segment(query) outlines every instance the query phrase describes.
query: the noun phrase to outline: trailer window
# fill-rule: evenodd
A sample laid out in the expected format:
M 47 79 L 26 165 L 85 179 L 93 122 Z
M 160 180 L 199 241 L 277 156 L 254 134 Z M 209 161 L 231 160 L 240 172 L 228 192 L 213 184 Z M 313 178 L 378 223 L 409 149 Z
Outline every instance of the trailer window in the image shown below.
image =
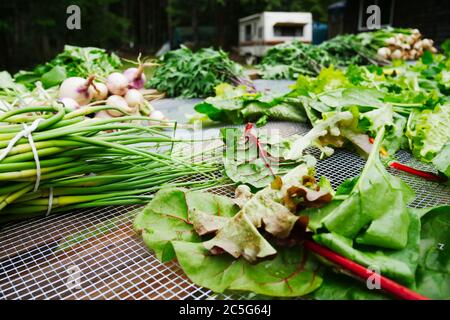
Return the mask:
M 259 39 L 263 39 L 263 27 L 259 27 L 258 30 L 258 37 Z
M 247 24 L 245 27 L 245 41 L 251 41 L 252 39 L 252 26 L 251 24 Z
M 304 25 L 298 24 L 276 24 L 274 27 L 274 35 L 278 37 L 302 37 L 303 35 Z

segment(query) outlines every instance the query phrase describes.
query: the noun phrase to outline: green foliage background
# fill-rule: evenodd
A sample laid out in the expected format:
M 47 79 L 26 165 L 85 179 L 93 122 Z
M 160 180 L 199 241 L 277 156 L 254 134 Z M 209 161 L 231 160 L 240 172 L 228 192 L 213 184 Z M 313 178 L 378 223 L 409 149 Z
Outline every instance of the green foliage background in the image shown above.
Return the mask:
M 311 11 L 315 20 L 325 22 L 327 18 L 327 6 L 335 0 L 178 0 L 44 0 L 37 1 L 29 0 L 0 1 L 0 68 L 13 72 L 39 64 L 49 60 L 61 51 L 65 44 L 81 46 L 94 46 L 126 52 L 134 55 L 138 52 L 149 54 L 155 53 L 172 35 L 174 29 L 178 27 L 192 27 L 194 31 L 199 26 L 210 26 L 216 31 L 202 45 L 221 47 L 228 50 L 237 45 L 238 35 L 238 19 L 247 15 L 269 10 L 290 11 Z M 66 25 L 67 14 L 66 8 L 73 3 L 81 7 L 81 30 L 67 30 Z

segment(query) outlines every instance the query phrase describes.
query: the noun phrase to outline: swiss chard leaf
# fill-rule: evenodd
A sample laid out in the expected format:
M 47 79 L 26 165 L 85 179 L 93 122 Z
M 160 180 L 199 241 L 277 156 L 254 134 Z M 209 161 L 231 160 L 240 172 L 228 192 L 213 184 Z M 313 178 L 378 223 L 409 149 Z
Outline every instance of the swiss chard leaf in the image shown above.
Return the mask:
M 367 267 L 373 267 L 380 271 L 381 274 L 409 285 L 414 283 L 416 267 L 418 263 L 419 253 L 420 227 L 420 220 L 418 214 L 411 210 L 408 211 L 409 221 L 407 232 L 407 244 L 402 250 L 380 250 L 380 248 L 357 245 L 350 239 L 335 233 L 320 233 L 313 236 L 315 241 L 330 248 L 334 251 L 354 261 Z
M 175 257 L 171 243 L 171 241 L 178 240 L 196 242 L 200 241 L 200 238 L 193 228 L 193 222 L 191 216 L 195 211 L 199 211 L 205 214 L 212 215 L 217 215 L 223 217 L 232 217 L 239 211 L 238 207 L 229 199 L 221 196 L 181 189 L 170 188 L 159 191 L 155 197 L 143 211 L 138 214 L 134 222 L 134 230 L 142 235 L 143 239 L 147 246 L 153 250 L 158 258 L 163 262 L 171 260 Z
M 196 284 L 210 289 L 216 292 L 222 292 L 226 290 L 241 291 L 250 291 L 268 296 L 285 297 L 295 297 L 305 295 L 317 289 L 322 282 L 317 261 L 306 251 L 299 248 L 277 248 L 277 256 L 272 260 L 259 262 L 258 264 L 252 264 L 242 258 L 237 260 L 229 255 L 212 256 L 206 248 L 200 243 L 178 242 L 173 243 L 178 262 L 188 277 Z
M 260 189 L 265 187 L 271 183 L 275 175 L 282 174 L 295 167 L 298 163 L 285 161 L 281 155 L 284 153 L 285 146 L 281 143 L 281 139 L 276 132 L 261 129 L 257 130 L 249 123 L 244 131 L 236 128 L 226 128 L 221 130 L 221 134 L 225 144 L 223 160 L 226 175 L 235 183 L 246 184 L 256 189 Z
M 213 195 L 208 193 L 192 192 L 182 189 L 165 189 L 158 192 L 150 204 L 135 218 L 134 229 L 142 233 L 146 246 L 153 250 L 160 261 L 167 261 L 176 257 L 185 274 L 196 284 L 210 289 L 216 292 L 222 292 L 226 290 L 249 291 L 269 296 L 286 297 L 292 297 L 306 295 L 317 289 L 322 284 L 321 272 L 316 259 L 305 251 L 298 247 L 288 248 L 273 246 L 273 250 L 278 253 L 273 260 L 262 261 L 255 265 L 242 258 L 236 259 L 230 255 L 212 255 L 195 231 L 194 227 L 198 223 L 197 218 L 208 216 L 209 226 L 213 226 L 209 231 L 226 227 L 214 224 L 218 220 L 230 220 L 238 211 L 231 199 Z M 241 211 L 241 217 L 247 218 Z M 250 227 L 256 230 L 251 222 Z
M 318 300 L 384 300 L 390 298 L 378 289 L 369 290 L 363 281 L 359 281 L 344 274 L 337 273 L 327 270 L 323 276 L 323 283 L 318 289 L 311 294 L 311 297 Z

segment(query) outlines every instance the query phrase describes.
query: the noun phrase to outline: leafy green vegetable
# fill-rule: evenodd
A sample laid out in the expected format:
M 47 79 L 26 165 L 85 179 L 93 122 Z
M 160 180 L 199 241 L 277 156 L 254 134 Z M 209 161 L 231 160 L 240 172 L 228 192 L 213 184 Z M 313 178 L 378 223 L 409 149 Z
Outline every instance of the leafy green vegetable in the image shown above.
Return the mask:
M 304 109 L 299 106 L 297 101 L 292 102 L 284 99 L 284 95 L 274 95 L 258 93 L 251 93 L 247 87 L 243 86 L 234 87 L 225 83 L 216 87 L 216 96 L 209 98 L 195 106 L 195 110 L 200 113 L 207 114 L 211 120 L 237 124 L 243 124 L 247 122 L 255 122 L 259 121 L 259 125 L 265 124 L 268 119 L 302 122 L 306 122 L 306 117 Z
M 194 98 L 211 96 L 214 92 L 214 88 L 222 83 L 252 85 L 244 75 L 244 70 L 240 65 L 232 61 L 225 52 L 221 50 L 217 51 L 211 48 L 200 49 L 198 52 L 194 52 L 188 48 L 183 46 L 182 48 L 174 51 L 170 51 L 160 58 L 160 65 L 156 70 L 153 76 L 148 82 L 148 86 L 155 88 L 162 92 L 166 92 L 168 96 L 173 97 Z
M 450 140 L 450 103 L 448 103 L 431 110 L 425 110 L 421 112 L 416 111 L 411 114 L 409 120 L 406 134 L 409 139 L 410 146 L 415 156 L 423 161 L 431 162 Z
M 436 156 L 433 160 L 433 164 L 436 168 L 437 169 L 448 177 L 450 177 L 450 143 L 447 143 L 443 148 Z
M 353 116 L 351 112 L 338 112 L 334 113 L 326 114 L 327 118 L 316 122 L 313 129 L 309 131 L 306 135 L 299 137 L 291 137 L 287 139 L 287 143 L 291 143 L 289 148 L 285 157 L 291 160 L 297 160 L 301 158 L 305 149 L 311 146 L 314 146 L 320 149 L 326 156 L 331 156 L 335 150 L 327 146 L 331 145 L 339 147 L 343 145 L 343 138 L 341 137 L 340 124 L 343 122 L 351 123 Z
M 286 146 L 282 143 L 282 139 L 275 133 L 260 129 L 257 132 L 250 123 L 245 130 L 240 130 L 236 128 L 226 128 L 221 130 L 222 138 L 224 139 L 225 147 L 223 157 L 224 168 L 227 176 L 236 183 L 246 184 L 256 189 L 260 189 L 270 184 L 276 175 L 281 175 L 294 168 L 299 163 L 285 161 L 282 156 Z M 313 157 L 310 161 L 314 161 Z
M 359 246 L 353 243 L 352 239 L 340 235 L 336 233 L 321 233 L 314 235 L 313 239 L 318 243 L 328 247 L 334 251 L 358 263 L 367 267 L 376 267 L 381 273 L 389 278 L 395 279 L 403 283 L 410 285 L 414 282 L 415 272 L 417 266 L 419 254 L 420 224 L 419 216 L 412 212 L 408 212 L 409 218 L 409 222 L 407 232 L 407 245 L 400 250 L 380 250 L 378 246 L 372 249 L 365 246 Z
M 346 275 L 327 270 L 323 276 L 323 281 L 321 286 L 311 294 L 311 297 L 318 300 L 384 300 L 390 298 L 378 290 L 369 290 L 363 281 L 359 281 Z
M 417 270 L 416 283 L 416 288 L 418 292 L 433 299 L 450 299 L 450 252 L 449 248 L 450 238 L 450 206 L 445 206 L 437 208 L 426 213 L 422 219 L 422 225 L 420 247 L 420 252 L 419 265 Z
M 277 248 L 278 255 L 272 260 L 259 262 L 258 264 L 251 264 L 242 258 L 237 260 L 228 255 L 211 256 L 201 243 L 177 242 L 173 243 L 178 262 L 188 277 L 196 284 L 210 289 L 216 292 L 222 292 L 226 290 L 249 291 L 269 296 L 282 297 L 296 297 L 305 295 L 314 291 L 321 285 L 322 281 L 316 260 L 306 251 L 299 248 Z
M 214 250 L 218 248 L 227 252 L 236 258 L 242 256 L 251 262 L 255 262 L 259 258 L 269 257 L 276 253 L 258 232 L 258 228 L 263 228 L 267 232 L 277 238 L 282 239 L 288 238 L 299 217 L 295 215 L 299 208 L 310 207 L 319 207 L 331 201 L 333 192 L 329 184 L 322 180 L 319 186 L 311 175 L 313 171 L 305 165 L 299 165 L 282 178 L 277 188 L 271 185 L 258 192 L 242 206 L 241 211 L 219 230 L 214 238 L 204 243 L 209 250 Z
M 281 44 L 271 48 L 264 57 L 259 67 L 264 79 L 295 79 L 300 75 L 310 75 L 314 76 L 319 74 L 320 70 L 324 67 L 328 67 L 336 62 L 328 53 L 327 51 L 317 46 L 301 43 L 303 42 L 296 41 L 289 43 Z
M 166 189 L 158 192 L 155 197 L 144 210 L 135 218 L 134 229 L 142 234 L 145 244 L 152 250 L 161 261 L 168 261 L 176 257 L 183 270 L 189 278 L 197 284 L 218 292 L 229 290 L 250 291 L 270 296 L 293 297 L 307 294 L 318 288 L 322 283 L 316 259 L 300 248 L 285 248 L 274 245 L 272 250 L 277 253 L 274 259 L 269 261 L 262 261 L 257 264 L 252 264 L 243 258 L 236 259 L 229 255 L 212 255 L 202 242 L 203 240 L 196 232 L 194 228 L 197 219 L 208 215 L 214 218 L 234 219 L 238 217 L 250 220 L 242 211 L 236 216 L 237 209 L 232 200 L 227 198 L 214 195 L 208 193 L 194 192 L 181 189 Z M 272 248 L 260 234 L 258 240 L 262 240 Z M 252 223 L 246 226 L 256 230 Z M 250 241 L 246 245 L 250 246 L 255 244 Z M 257 230 L 253 235 L 259 234 Z
M 49 62 L 36 67 L 31 71 L 21 71 L 14 76 L 17 83 L 23 84 L 30 89 L 34 88 L 36 81 L 41 81 L 45 89 L 51 87 L 61 84 L 67 77 L 87 77 L 91 75 L 95 75 L 99 77 L 104 77 L 117 70 L 122 66 L 120 59 L 114 53 L 109 54 L 103 49 L 92 47 L 79 47 L 66 45 L 63 52 L 59 54 Z
M 222 217 L 232 217 L 238 212 L 238 208 L 232 201 L 227 198 L 215 195 L 181 189 L 163 189 L 156 194 L 154 199 L 150 203 L 143 211 L 138 214 L 134 222 L 134 230 L 141 234 L 147 246 L 153 250 L 158 258 L 163 262 L 171 260 L 175 257 L 171 242 L 176 240 L 180 240 L 192 242 L 199 242 L 200 238 L 193 228 L 191 218 L 192 213 L 197 210 L 210 215 L 219 215 Z
M 355 239 L 357 243 L 395 249 L 400 249 L 406 247 L 409 222 L 408 212 L 406 206 L 414 197 L 413 190 L 399 178 L 389 175 L 381 161 L 378 153 L 384 134 L 383 128 L 378 135 L 373 150 L 361 175 L 348 198 L 341 203 L 337 208 L 322 221 L 323 225 L 330 231 L 351 239 Z M 383 199 L 382 203 L 378 199 Z

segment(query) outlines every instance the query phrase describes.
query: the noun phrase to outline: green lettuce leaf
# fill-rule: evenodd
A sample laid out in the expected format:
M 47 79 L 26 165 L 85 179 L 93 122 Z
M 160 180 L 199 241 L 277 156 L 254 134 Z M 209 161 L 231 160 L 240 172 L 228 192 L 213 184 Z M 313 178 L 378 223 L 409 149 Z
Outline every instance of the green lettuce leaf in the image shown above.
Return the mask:
M 407 243 L 409 220 L 408 211 L 406 205 L 414 199 L 414 191 L 399 178 L 389 175 L 380 159 L 378 151 L 383 138 L 384 132 L 384 127 L 378 135 L 371 153 L 361 175 L 348 198 L 344 200 L 341 204 L 322 220 L 322 224 L 330 231 L 351 239 L 355 239 L 357 243 L 393 249 L 403 249 Z
M 313 236 L 314 240 L 318 243 L 328 247 L 334 251 L 358 263 L 367 267 L 374 267 L 380 270 L 381 274 L 409 285 L 414 284 L 415 272 L 417 267 L 419 255 L 420 225 L 420 221 L 419 217 L 413 210 L 408 211 L 409 219 L 409 225 L 407 237 L 407 244 L 402 250 L 384 250 L 379 248 L 357 245 L 350 239 L 335 233 L 320 233 Z
M 414 155 L 419 159 L 426 162 L 431 162 L 434 158 L 450 140 L 450 103 L 448 103 L 437 107 L 433 110 L 415 111 L 411 113 L 408 123 L 406 134 L 409 140 L 410 147 Z
M 261 119 L 266 119 L 287 121 L 306 122 L 307 118 L 304 109 L 295 101 L 289 101 L 284 99 L 284 95 L 279 95 L 256 93 L 250 93 L 247 88 L 243 86 L 235 87 L 226 84 L 222 84 L 216 88 L 216 96 L 208 98 L 195 106 L 195 110 L 200 113 L 205 114 L 213 121 L 219 121 L 227 123 L 240 124 L 248 122 L 256 122 Z M 264 121 L 259 121 L 260 125 L 264 124 Z
M 342 146 L 343 144 L 340 127 L 342 123 L 347 123 L 353 121 L 353 116 L 351 112 L 345 111 L 347 112 L 336 112 L 325 114 L 326 118 L 316 122 L 313 129 L 303 136 L 293 136 L 286 139 L 285 143 L 290 144 L 285 156 L 286 159 L 295 160 L 300 160 L 303 156 L 303 152 L 309 147 L 314 146 L 318 148 L 327 156 L 332 156 L 334 150 L 327 146 L 329 145 L 336 146 Z

